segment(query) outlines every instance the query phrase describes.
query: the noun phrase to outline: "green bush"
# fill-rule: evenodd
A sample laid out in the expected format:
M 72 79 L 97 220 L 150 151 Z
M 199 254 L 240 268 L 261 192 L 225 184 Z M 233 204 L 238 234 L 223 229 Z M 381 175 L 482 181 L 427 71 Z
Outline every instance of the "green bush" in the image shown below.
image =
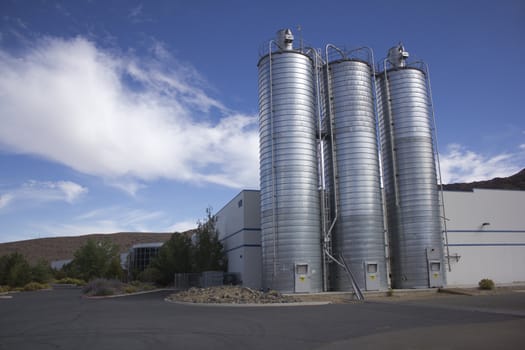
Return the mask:
M 96 278 L 118 279 L 122 277 L 122 269 L 120 265 L 120 260 L 119 247 L 115 244 L 108 240 L 96 241 L 88 238 L 87 242 L 74 253 L 74 259 L 63 268 L 69 277 L 79 278 L 87 281 Z
M 47 283 L 51 280 L 53 276 L 53 272 L 48 262 L 44 260 L 39 260 L 36 265 L 32 266 L 31 269 L 31 280 L 35 282 L 43 283 Z
M 69 277 L 65 277 L 55 281 L 56 284 L 69 284 L 77 286 L 82 286 L 86 285 L 86 282 L 84 280 L 80 279 L 73 278 Z
M 0 293 L 5 293 L 9 291 L 11 289 L 7 286 L 4 286 L 0 285 Z
M 483 279 L 479 281 L 478 285 L 480 290 L 493 290 L 495 287 L 495 283 L 490 279 Z
M 44 283 L 34 282 L 30 282 L 22 287 L 21 290 L 24 291 L 35 291 L 45 289 L 50 289 L 50 287 L 48 284 Z
M 191 239 L 184 234 L 175 232 L 172 236 L 161 248 L 157 257 L 151 262 L 150 267 L 156 268 L 161 274 L 153 280 L 151 275 L 147 276 L 150 281 L 163 285 L 167 285 L 173 283 L 174 274 L 193 272 L 199 273 L 205 271 L 227 271 L 227 260 L 223 245 L 218 238 L 218 232 L 216 227 L 217 217 L 212 214 L 212 209 L 207 207 L 205 220 L 197 222 L 197 228 L 194 234 L 195 240 Z
M 66 269 L 62 268 L 60 269 L 52 269 L 52 273 L 55 280 L 60 280 L 67 277 Z
M 125 288 L 125 285 L 121 282 L 116 280 L 100 279 L 95 279 L 90 281 L 84 286 L 83 291 L 84 294 L 92 296 L 106 296 L 118 294 L 122 292 Z
M 151 283 L 155 283 L 161 281 L 162 281 L 162 274 L 159 269 L 158 269 L 154 267 L 148 267 L 138 275 L 137 279 L 141 282 Z
M 139 291 L 140 290 L 136 287 L 132 285 L 128 285 L 124 288 L 124 292 L 128 294 L 133 293 L 135 293 Z
M 129 285 L 133 286 L 134 287 L 139 291 L 147 291 L 156 289 L 157 287 L 154 283 L 146 282 L 142 282 L 137 280 L 129 283 Z
M 31 281 L 31 268 L 29 264 L 23 255 L 17 252 L 16 252 L 0 257 L 0 285 L 7 285 L 13 288 L 16 287 L 21 287 L 25 285 Z

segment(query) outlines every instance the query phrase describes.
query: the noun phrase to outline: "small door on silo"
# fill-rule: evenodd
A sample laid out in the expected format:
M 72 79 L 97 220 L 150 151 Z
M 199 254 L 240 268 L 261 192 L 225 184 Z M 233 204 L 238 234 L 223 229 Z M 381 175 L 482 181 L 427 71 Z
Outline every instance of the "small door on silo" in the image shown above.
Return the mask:
M 304 263 L 295 263 L 295 293 L 307 293 L 311 291 L 310 279 L 310 273 L 308 264 Z
M 378 263 L 376 262 L 365 261 L 364 263 L 365 275 L 365 289 L 368 290 L 379 290 L 380 288 L 380 281 L 378 267 Z
M 442 268 L 442 264 L 441 262 L 439 250 L 435 248 L 427 248 L 428 273 L 429 277 L 429 288 L 438 288 L 443 287 L 444 283 Z

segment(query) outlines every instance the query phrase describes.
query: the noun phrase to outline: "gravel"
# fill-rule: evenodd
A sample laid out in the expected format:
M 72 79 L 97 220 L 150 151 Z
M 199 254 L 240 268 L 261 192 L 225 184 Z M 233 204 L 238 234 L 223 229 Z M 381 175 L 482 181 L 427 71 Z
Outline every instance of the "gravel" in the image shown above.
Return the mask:
M 276 291 L 263 292 L 245 287 L 235 286 L 216 286 L 218 287 L 202 288 L 193 288 L 173 294 L 168 297 L 171 301 L 194 303 L 223 304 L 223 303 L 236 304 L 267 304 L 300 302 L 300 300 L 291 296 L 285 296 Z

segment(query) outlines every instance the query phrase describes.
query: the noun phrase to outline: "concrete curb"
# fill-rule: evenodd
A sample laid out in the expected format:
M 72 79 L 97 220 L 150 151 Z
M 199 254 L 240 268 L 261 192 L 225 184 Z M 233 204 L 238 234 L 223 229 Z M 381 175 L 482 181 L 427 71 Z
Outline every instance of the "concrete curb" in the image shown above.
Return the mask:
M 145 294 L 154 293 L 164 291 L 168 291 L 172 289 L 155 289 L 153 290 L 143 291 L 139 292 L 122 294 L 118 294 L 105 296 L 96 296 L 82 295 L 82 298 L 89 299 L 95 299 L 93 300 L 100 299 L 106 299 L 117 298 L 133 296 Z
M 267 303 L 253 304 L 255 303 L 247 304 L 220 303 L 198 303 L 175 301 L 168 298 L 163 299 L 167 302 L 175 304 L 193 306 L 216 307 L 288 307 L 311 306 L 317 306 L 328 305 L 332 303 L 330 301 L 316 302 L 304 302 L 282 303 Z
M 465 289 L 447 288 L 441 288 L 440 290 L 439 288 L 439 293 L 450 294 L 455 295 L 474 296 L 478 294 Z

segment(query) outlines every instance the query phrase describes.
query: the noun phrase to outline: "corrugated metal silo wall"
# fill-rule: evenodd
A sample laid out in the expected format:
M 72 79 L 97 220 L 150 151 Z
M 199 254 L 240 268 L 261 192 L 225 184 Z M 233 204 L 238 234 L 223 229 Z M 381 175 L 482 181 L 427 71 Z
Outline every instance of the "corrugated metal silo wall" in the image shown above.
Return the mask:
M 324 82 L 329 83 L 331 95 L 329 98 L 333 120 L 333 133 L 336 152 L 338 179 L 338 203 L 334 204 L 334 181 L 331 168 L 332 164 L 331 145 L 328 145 L 326 155 L 326 172 L 332 205 L 337 205 L 339 214 L 333 234 L 333 252 L 337 257 L 342 254 L 355 277 L 360 288 L 365 289 L 365 262 L 377 264 L 381 290 L 387 288 L 387 278 L 385 252 L 383 212 L 381 191 L 375 114 L 374 109 L 372 70 L 369 64 L 356 60 L 337 60 L 329 63 L 329 79 Z M 332 264 L 331 285 L 334 290 L 351 290 L 352 286 L 344 270 L 336 264 Z
M 387 80 L 384 72 L 377 74 L 377 96 L 379 104 L 378 108 L 382 154 L 383 178 L 384 182 L 391 257 L 392 287 L 397 288 L 428 288 L 429 282 L 426 248 L 436 248 L 443 257 L 443 248 L 435 163 L 434 156 L 431 116 L 425 72 L 414 68 L 389 69 Z
M 258 66 L 259 74 L 260 161 L 261 217 L 263 272 L 263 287 L 285 292 L 294 292 L 294 268 L 296 263 L 307 263 L 311 274 L 309 279 L 310 291 L 315 292 L 322 290 L 322 276 L 320 235 L 320 208 L 318 188 L 318 171 L 316 133 L 317 123 L 315 109 L 313 67 L 311 58 L 297 51 L 272 52 L 270 68 L 270 54 L 260 59 Z

